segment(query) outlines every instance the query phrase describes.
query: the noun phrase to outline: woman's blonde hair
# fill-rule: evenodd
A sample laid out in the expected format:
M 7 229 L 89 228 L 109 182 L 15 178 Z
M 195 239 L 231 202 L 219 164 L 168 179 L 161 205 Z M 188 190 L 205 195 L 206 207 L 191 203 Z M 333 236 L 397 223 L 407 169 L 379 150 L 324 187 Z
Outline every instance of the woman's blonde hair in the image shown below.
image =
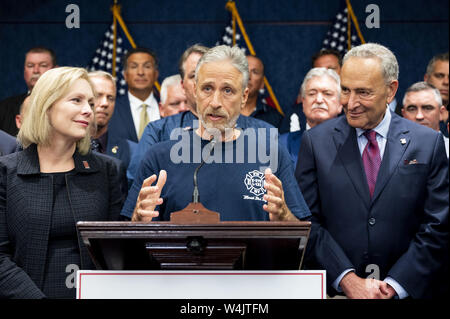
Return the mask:
M 47 71 L 39 78 L 34 87 L 30 96 L 29 109 L 17 137 L 22 146 L 25 148 L 33 144 L 48 146 L 51 144 L 51 139 L 52 127 L 49 120 L 47 112 L 54 104 L 69 93 L 69 89 L 77 80 L 82 79 L 86 80 L 89 84 L 96 97 L 96 92 L 94 86 L 90 80 L 87 72 L 84 68 L 68 67 L 58 67 Z M 76 146 L 79 152 L 84 155 L 88 153 L 90 149 L 90 130 L 87 130 L 86 136 L 77 142 Z

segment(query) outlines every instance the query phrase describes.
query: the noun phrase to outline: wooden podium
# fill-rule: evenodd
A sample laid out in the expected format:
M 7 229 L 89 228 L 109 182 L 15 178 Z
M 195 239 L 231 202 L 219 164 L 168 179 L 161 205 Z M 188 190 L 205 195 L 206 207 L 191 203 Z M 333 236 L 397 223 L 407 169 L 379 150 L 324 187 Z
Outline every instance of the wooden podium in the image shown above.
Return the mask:
M 266 222 L 262 221 L 246 222 L 231 222 L 183 223 L 170 221 L 145 223 L 137 222 L 78 222 L 77 227 L 94 263 L 98 270 L 299 270 L 301 265 L 311 226 L 310 222 Z

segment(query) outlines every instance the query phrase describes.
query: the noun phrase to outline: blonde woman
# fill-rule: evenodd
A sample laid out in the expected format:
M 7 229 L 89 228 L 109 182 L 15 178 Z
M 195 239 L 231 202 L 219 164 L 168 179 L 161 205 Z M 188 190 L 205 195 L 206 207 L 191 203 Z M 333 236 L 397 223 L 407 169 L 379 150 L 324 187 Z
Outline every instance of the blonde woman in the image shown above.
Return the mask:
M 120 186 L 125 178 L 125 172 L 119 168 L 116 161 L 105 156 L 90 152 L 90 128 L 94 120 L 93 110 L 95 95 L 95 90 L 85 70 L 80 68 L 63 67 L 50 70 L 43 74 L 37 82 L 30 97 L 29 110 L 17 137 L 25 150 L 0 158 L 0 298 L 75 298 L 75 290 L 69 269 L 94 269 L 91 259 L 76 230 L 76 221 L 117 220 L 125 197 Z

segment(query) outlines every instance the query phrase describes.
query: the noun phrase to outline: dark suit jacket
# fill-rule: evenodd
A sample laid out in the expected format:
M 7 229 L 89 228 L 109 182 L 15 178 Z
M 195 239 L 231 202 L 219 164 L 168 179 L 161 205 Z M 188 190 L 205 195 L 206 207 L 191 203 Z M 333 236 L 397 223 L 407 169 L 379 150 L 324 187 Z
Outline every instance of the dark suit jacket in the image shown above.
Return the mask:
M 27 95 L 27 92 L 19 95 L 9 97 L 1 101 L 0 102 L 0 129 L 13 136 L 16 136 L 18 132 L 18 128 L 16 127 L 15 116 L 20 113 L 20 107 Z
M 138 144 L 132 141 L 117 137 L 113 132 L 108 132 L 107 147 L 105 154 L 111 157 L 117 161 L 117 165 L 121 167 L 120 169 L 127 171 L 129 165 L 133 154 Z M 130 187 L 132 183 L 132 178 L 127 173 L 127 178 L 123 185 L 123 189 L 127 192 Z
M 370 273 L 366 267 L 372 263 L 379 267 L 381 281 L 388 275 L 394 279 L 414 298 L 431 297 L 441 283 L 441 271 L 447 259 L 449 199 L 448 164 L 442 137 L 435 131 L 392 114 L 385 151 L 378 176 L 374 194 L 371 200 L 360 153 L 357 143 L 356 130 L 348 125 L 345 116 L 327 121 L 303 133 L 296 173 L 296 177 L 305 199 L 311 209 L 313 225 L 307 255 L 327 272 L 327 280 L 330 285 L 346 269 L 354 267 L 358 276 L 366 278 Z M 333 294 L 334 290 L 329 286 L 328 293 Z
M 254 110 L 250 116 L 251 117 L 253 117 L 259 120 L 265 121 L 266 122 L 277 128 L 279 128 L 281 125 L 283 118 L 283 117 L 278 111 L 275 107 L 272 107 L 267 104 L 263 103 L 261 94 L 260 96 L 259 94 L 255 112 Z
M 0 156 L 6 155 L 12 153 L 16 151 L 18 145 L 15 138 L 12 136 L 0 130 Z
M 132 155 L 134 151 L 137 146 L 137 143 L 132 141 L 117 137 L 111 132 L 109 132 L 108 137 L 106 154 L 117 159 L 121 160 L 125 167 L 128 168 Z
M 113 134 L 118 138 L 132 141 L 137 143 L 138 139 L 130 107 L 130 101 L 129 103 L 128 93 L 116 99 L 115 105 L 115 109 L 110 121 L 108 124 L 108 128 L 109 134 Z
M 41 176 L 36 146 L 32 145 L 23 151 L 11 154 L 0 158 L 0 298 L 40 298 L 44 296 L 41 290 L 44 277 L 50 226 L 52 220 L 53 184 L 50 176 Z M 84 157 L 76 151 L 73 156 L 75 164 L 75 175 L 67 176 L 67 188 L 70 200 L 67 204 L 67 212 L 73 214 L 74 221 L 86 221 L 117 220 L 126 195 L 122 193 L 120 187 L 125 173 L 123 168 L 120 175 L 114 161 L 105 155 L 90 153 Z M 78 233 L 78 242 L 81 260 L 81 269 L 95 269 L 86 249 Z M 83 162 L 87 162 L 88 169 Z

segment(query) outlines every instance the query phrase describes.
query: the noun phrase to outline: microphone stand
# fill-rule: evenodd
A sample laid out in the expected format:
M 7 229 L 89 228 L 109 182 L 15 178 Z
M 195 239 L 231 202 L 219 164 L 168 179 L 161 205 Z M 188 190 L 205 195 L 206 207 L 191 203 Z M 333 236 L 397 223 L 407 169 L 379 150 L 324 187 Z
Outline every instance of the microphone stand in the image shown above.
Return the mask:
M 202 158 L 201 164 L 195 169 L 193 178 L 194 188 L 192 198 L 192 202 L 187 205 L 183 210 L 171 213 L 170 218 L 170 222 L 177 223 L 216 223 L 220 222 L 220 213 L 212 211 L 204 207 L 202 203 L 199 200 L 198 181 L 197 176 L 200 169 L 205 163 L 205 159 Z M 216 139 L 214 137 L 211 142 L 207 145 L 211 145 L 211 149 L 208 155 L 210 156 L 213 150 L 216 143 Z

